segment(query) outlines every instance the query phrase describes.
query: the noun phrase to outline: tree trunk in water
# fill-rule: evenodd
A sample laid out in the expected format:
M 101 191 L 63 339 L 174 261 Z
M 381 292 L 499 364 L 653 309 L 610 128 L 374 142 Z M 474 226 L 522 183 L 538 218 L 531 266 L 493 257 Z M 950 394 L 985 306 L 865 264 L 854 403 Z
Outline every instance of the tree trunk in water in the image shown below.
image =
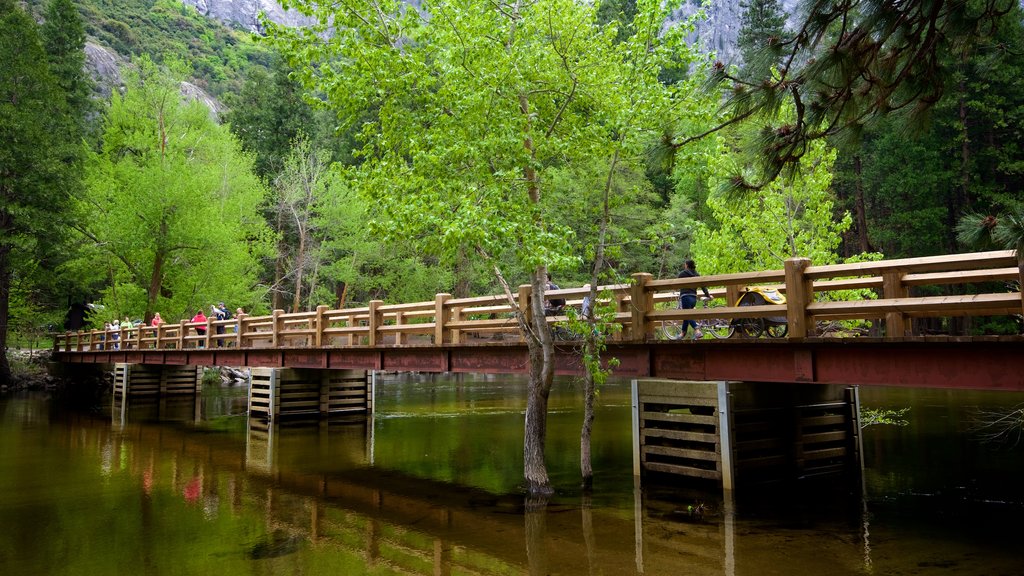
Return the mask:
M 864 200 L 861 157 L 857 154 L 854 158 L 855 186 L 855 194 L 854 203 L 858 245 L 860 252 L 865 253 L 870 251 L 866 218 L 866 210 Z
M 585 371 L 583 378 L 584 406 L 584 414 L 580 442 L 580 462 L 582 481 L 584 488 L 588 489 L 592 486 L 593 476 L 591 446 L 593 423 L 595 418 L 594 409 L 596 391 L 593 374 L 589 371 Z
M 528 493 L 535 495 L 551 495 L 553 492 L 546 468 L 545 455 L 546 433 L 546 420 L 550 390 L 553 384 L 554 366 L 554 347 L 552 337 L 544 315 L 544 291 L 546 284 L 546 270 L 542 265 L 533 273 L 530 305 L 532 312 L 528 328 L 533 332 L 525 334 L 530 358 L 530 375 L 525 416 L 524 445 L 524 477 Z
M 11 245 L 1 244 L 0 249 L 0 385 L 8 385 L 12 383 L 12 377 L 7 356 L 7 346 L 9 322 L 9 308 L 11 275 L 9 255 L 11 250 Z M 7 214 L 0 214 L 0 218 L 6 218 Z M 1 231 L 6 227 L 0 227 Z

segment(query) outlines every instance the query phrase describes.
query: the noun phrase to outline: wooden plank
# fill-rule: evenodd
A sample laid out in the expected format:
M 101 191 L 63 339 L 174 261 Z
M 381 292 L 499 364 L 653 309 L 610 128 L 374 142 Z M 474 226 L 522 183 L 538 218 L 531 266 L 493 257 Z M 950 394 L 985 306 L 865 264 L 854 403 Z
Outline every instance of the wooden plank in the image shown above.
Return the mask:
M 846 421 L 846 415 L 827 415 L 825 416 L 805 416 L 800 418 L 800 425 L 803 427 L 819 426 L 834 425 L 843 425 Z
M 937 316 L 946 315 L 987 315 L 1004 313 L 1008 310 L 1019 310 L 1020 300 L 1020 293 L 998 293 L 990 294 L 935 296 L 930 297 L 828 302 L 816 302 L 808 305 L 808 311 L 814 315 L 827 314 L 835 318 L 848 319 L 856 319 L 893 312 L 912 313 L 926 313 Z
M 848 439 L 848 433 L 844 430 L 835 431 L 812 433 L 805 433 L 801 435 L 801 440 L 804 445 L 816 444 L 845 441 Z
M 816 279 L 848 276 L 881 275 L 888 271 L 899 270 L 909 272 L 922 273 L 954 270 L 995 268 L 1017 266 L 1013 250 L 998 251 L 947 255 L 918 258 L 895 259 L 879 261 L 818 266 L 811 266 L 804 272 L 808 276 Z
M 643 449 L 645 453 L 666 456 L 717 463 L 719 459 L 719 452 L 715 450 L 700 450 L 688 449 L 654 445 L 646 445 Z
M 736 442 L 735 445 L 737 452 L 746 452 L 773 449 L 780 449 L 788 446 L 789 442 L 784 442 L 782 438 L 778 437 L 772 438 L 763 438 Z
M 639 398 L 643 402 L 649 402 L 648 398 L 666 398 L 674 401 L 665 403 L 681 403 L 695 399 L 713 399 L 717 402 L 717 389 L 716 384 L 705 382 L 660 380 L 641 380 L 637 382 Z
M 646 421 L 679 423 L 706 426 L 717 426 L 719 417 L 711 415 L 707 416 L 690 414 L 678 414 L 659 412 L 644 411 L 640 417 Z
M 906 274 L 903 278 L 903 284 L 910 286 L 975 283 L 1015 280 L 1020 272 L 1016 266 L 1000 268 L 979 270 L 963 270 L 947 272 L 911 274 Z
M 835 448 L 805 451 L 804 450 L 803 457 L 804 460 L 826 459 L 845 457 L 847 452 L 845 447 L 839 447 Z
M 644 462 L 645 468 L 652 471 L 713 480 L 721 480 L 721 472 L 717 470 L 706 470 L 679 465 L 656 462 Z
M 718 443 L 718 438 L 716 434 L 681 431 L 676 431 L 646 428 L 641 432 L 641 442 L 645 445 L 647 444 L 646 440 L 650 438 L 657 438 L 687 441 L 700 442 L 717 445 Z
M 692 406 L 703 407 L 711 407 L 713 408 L 717 406 L 717 398 L 686 397 L 676 396 L 646 395 L 640 397 L 640 404 L 647 410 L 646 406 L 651 404 L 666 405 L 676 408 L 684 408 Z

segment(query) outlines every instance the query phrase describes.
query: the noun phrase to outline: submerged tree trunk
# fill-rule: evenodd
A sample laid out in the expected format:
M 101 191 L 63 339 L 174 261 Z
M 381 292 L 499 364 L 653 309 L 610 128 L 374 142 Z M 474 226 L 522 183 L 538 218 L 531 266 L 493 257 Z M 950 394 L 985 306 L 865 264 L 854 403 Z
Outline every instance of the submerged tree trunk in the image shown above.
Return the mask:
M 530 376 L 525 417 L 524 450 L 524 477 L 528 493 L 535 495 L 549 495 L 553 493 L 546 467 L 545 456 L 546 434 L 546 422 L 549 395 L 553 383 L 554 367 L 554 347 L 552 337 L 544 315 L 544 292 L 546 285 L 546 268 L 541 266 L 533 273 L 530 303 L 529 332 L 526 338 L 530 362 Z

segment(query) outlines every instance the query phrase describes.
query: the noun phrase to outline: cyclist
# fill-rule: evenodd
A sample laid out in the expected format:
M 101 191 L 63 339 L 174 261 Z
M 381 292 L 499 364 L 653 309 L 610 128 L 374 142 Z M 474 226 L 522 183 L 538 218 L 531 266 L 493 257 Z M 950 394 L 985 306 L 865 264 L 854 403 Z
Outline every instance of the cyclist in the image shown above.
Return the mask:
M 561 314 L 566 303 L 566 300 L 562 298 L 553 298 L 545 301 L 545 316 L 557 316 Z M 546 291 L 557 290 L 560 288 L 555 284 L 554 284 L 549 273 L 547 277 Z
M 685 288 L 680 289 L 679 302 L 680 309 L 693 309 L 696 307 L 697 297 L 696 288 Z M 685 261 L 684 269 L 679 273 L 678 278 L 690 278 L 699 276 L 694 260 L 689 259 Z M 682 327 L 682 333 L 681 337 L 685 338 L 689 327 L 692 327 L 694 332 L 692 338 L 696 340 L 703 336 L 694 320 L 688 319 L 683 322 Z M 707 287 L 701 286 L 705 298 L 710 299 L 710 294 Z

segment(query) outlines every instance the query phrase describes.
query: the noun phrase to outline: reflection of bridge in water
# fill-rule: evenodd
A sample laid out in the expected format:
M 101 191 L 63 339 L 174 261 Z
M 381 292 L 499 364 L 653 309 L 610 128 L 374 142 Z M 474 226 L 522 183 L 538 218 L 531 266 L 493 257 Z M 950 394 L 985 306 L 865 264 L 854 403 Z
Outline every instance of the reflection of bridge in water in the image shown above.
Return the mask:
M 344 422 L 326 422 L 297 428 L 265 425 L 250 419 L 245 444 L 224 436 L 132 420 L 135 414 L 153 415 L 155 402 L 132 400 L 132 405 L 115 412 L 113 430 L 92 428 L 97 436 L 82 443 L 97 448 L 106 460 L 125 463 L 126 470 L 152 489 L 165 488 L 218 513 L 240 514 L 243 508 L 258 509 L 265 518 L 269 540 L 254 547 L 250 554 L 257 558 L 288 554 L 305 545 L 328 554 L 341 549 L 362 558 L 368 568 L 403 574 L 680 574 L 710 575 L 763 574 L 758 558 L 772 542 L 753 536 L 737 537 L 730 502 L 713 502 L 705 518 L 694 518 L 676 506 L 660 502 L 646 503 L 637 488 L 633 510 L 590 509 L 577 503 L 531 504 L 520 496 L 491 494 L 484 491 L 370 468 L 373 445 L 372 419 L 358 418 Z M 851 536 L 806 556 L 813 573 L 840 565 L 855 573 L 864 561 L 865 546 L 857 542 L 858 528 L 846 526 Z M 322 473 L 294 462 L 283 463 L 279 446 L 294 440 L 308 442 L 311 433 L 324 461 L 345 462 L 344 470 Z M 162 406 L 163 416 L 191 421 L 202 413 L 183 399 Z M 800 538 L 787 534 L 788 545 L 801 547 Z M 154 459 L 174 462 L 172 467 L 153 466 Z

